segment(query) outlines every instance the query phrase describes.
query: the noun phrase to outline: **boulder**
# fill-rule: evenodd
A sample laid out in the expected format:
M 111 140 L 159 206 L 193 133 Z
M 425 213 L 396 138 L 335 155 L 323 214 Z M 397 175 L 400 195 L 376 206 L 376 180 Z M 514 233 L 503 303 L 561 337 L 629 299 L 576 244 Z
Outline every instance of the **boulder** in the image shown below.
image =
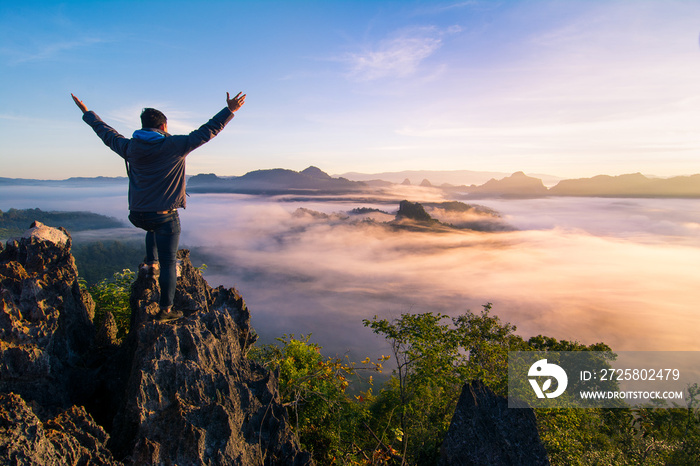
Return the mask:
M 440 466 L 464 466 L 515 465 L 544 466 L 550 464 L 545 450 L 539 438 L 534 411 L 525 405 L 521 408 L 509 408 L 507 398 L 497 395 L 480 381 L 476 380 L 464 386 L 449 428 L 441 449 Z

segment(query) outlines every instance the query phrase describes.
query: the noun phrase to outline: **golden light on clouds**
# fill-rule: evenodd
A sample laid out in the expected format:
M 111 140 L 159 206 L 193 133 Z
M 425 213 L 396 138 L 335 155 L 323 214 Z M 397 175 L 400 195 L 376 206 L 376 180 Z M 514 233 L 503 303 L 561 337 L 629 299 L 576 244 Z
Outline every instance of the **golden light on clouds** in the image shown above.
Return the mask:
M 700 350 L 695 331 L 700 323 L 696 307 L 700 297 L 696 273 L 700 258 L 698 244 L 640 232 L 625 235 L 593 234 L 571 226 L 517 231 L 484 232 L 462 231 L 420 232 L 394 229 L 377 222 L 364 222 L 340 214 L 326 218 L 294 214 L 295 204 L 260 203 L 242 209 L 230 206 L 238 227 L 217 218 L 198 207 L 193 219 L 198 227 L 187 231 L 188 240 L 196 244 L 216 242 L 222 262 L 232 264 L 215 277 L 240 287 L 252 307 L 266 317 L 260 322 L 265 326 L 271 318 L 280 318 L 301 328 L 313 321 L 319 338 L 336 328 L 357 328 L 361 319 L 377 314 L 389 317 L 405 312 L 439 312 L 457 316 L 468 308 L 477 312 L 482 304 L 493 302 L 495 315 L 518 326 L 518 332 L 526 338 L 539 334 L 591 344 L 602 341 L 619 350 Z M 591 219 L 591 224 L 613 226 L 604 222 L 620 217 L 618 210 L 610 210 L 605 218 Z M 285 309 L 271 309 L 276 298 L 286 289 Z M 622 231 L 635 221 L 635 214 L 631 214 L 615 228 Z M 670 219 L 666 228 L 682 227 L 683 221 Z M 235 272 L 236 266 L 251 270 Z

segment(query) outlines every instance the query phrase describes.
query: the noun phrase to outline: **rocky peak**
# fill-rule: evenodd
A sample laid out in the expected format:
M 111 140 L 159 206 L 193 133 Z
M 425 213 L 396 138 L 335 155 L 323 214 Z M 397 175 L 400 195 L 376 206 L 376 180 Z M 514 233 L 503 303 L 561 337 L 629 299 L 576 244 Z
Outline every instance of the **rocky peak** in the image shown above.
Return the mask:
M 25 233 L 22 237 L 26 239 L 31 238 L 35 238 L 42 241 L 48 242 L 60 247 L 66 245 L 70 248 L 70 236 L 65 229 L 59 229 L 47 226 L 36 220 Z
M 88 294 L 80 290 L 75 262 L 70 252 L 71 238 L 66 230 L 47 227 L 36 222 L 21 238 L 10 240 L 0 254 L 0 392 L 13 392 L 38 403 L 50 412 L 71 404 L 73 392 L 71 386 L 75 369 L 90 345 L 94 334 L 93 324 L 94 306 Z
M 481 381 L 476 380 L 464 385 L 447 434 L 441 448 L 441 458 L 439 464 L 443 466 L 454 465 L 474 466 L 521 465 L 546 466 L 550 464 L 544 447 L 539 438 L 534 411 L 523 403 L 521 408 L 509 408 L 507 398 L 497 395 Z
M 174 306 L 183 311 L 186 317 L 174 323 L 159 323 L 150 317 L 157 312 L 158 284 L 153 278 L 140 274 L 132 288 L 132 305 L 135 327 L 127 341 L 131 363 L 123 398 L 114 420 L 113 439 L 109 444 L 118 457 L 127 457 L 137 463 L 155 464 L 172 461 L 178 464 L 308 464 L 308 455 L 300 452 L 291 434 L 285 410 L 280 403 L 277 380 L 274 374 L 246 358 L 247 351 L 256 338 L 250 326 L 250 314 L 244 301 L 235 289 L 211 288 L 191 264 L 188 251 L 178 251 L 181 268 Z

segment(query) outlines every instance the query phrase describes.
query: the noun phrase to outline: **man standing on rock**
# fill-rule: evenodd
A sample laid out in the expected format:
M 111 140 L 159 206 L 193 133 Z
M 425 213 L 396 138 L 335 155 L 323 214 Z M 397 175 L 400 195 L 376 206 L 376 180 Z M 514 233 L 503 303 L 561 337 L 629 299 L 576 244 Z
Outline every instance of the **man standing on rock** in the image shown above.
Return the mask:
M 177 281 L 176 261 L 180 232 L 180 224 L 177 208 L 185 208 L 185 158 L 190 152 L 207 142 L 219 133 L 245 102 L 246 94 L 239 93 L 232 99 L 227 91 L 226 101 L 227 106 L 201 127 L 187 135 L 170 135 L 167 131 L 167 119 L 163 113 L 153 108 L 145 108 L 141 114 L 142 129 L 135 131 L 132 138 L 126 138 L 104 122 L 84 105 L 75 95 L 71 94 L 74 101 L 83 113 L 83 120 L 91 127 L 104 143 L 125 160 L 129 182 L 129 219 L 134 225 L 147 231 L 146 238 L 146 257 L 145 264 L 149 272 L 156 276 L 160 270 L 159 282 L 161 290 L 160 299 L 160 312 L 155 318 L 164 322 L 182 317 L 182 312 L 172 309 Z

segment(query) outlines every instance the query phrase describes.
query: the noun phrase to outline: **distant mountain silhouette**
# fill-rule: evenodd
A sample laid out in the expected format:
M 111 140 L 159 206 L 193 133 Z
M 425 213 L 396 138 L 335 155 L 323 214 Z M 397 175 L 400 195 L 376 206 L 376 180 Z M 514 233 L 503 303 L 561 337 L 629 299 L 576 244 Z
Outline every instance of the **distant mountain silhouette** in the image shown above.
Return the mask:
M 456 199 L 475 199 L 487 197 L 530 198 L 549 196 L 614 197 L 700 198 L 700 174 L 667 178 L 652 178 L 639 173 L 627 174 L 616 176 L 602 175 L 586 178 L 561 180 L 555 185 L 548 189 L 541 178 L 529 176 L 520 171 L 499 179 L 493 177 L 481 185 L 474 184 L 468 185 L 437 184 L 425 176 L 419 186 L 444 190 Z M 282 168 L 252 171 L 242 176 L 220 177 L 214 174 L 200 174 L 188 178 L 188 192 L 209 192 L 259 194 L 339 195 L 362 192 L 366 193 L 379 192 L 397 184 L 412 186 L 410 178 L 398 178 L 407 174 L 417 175 L 438 174 L 445 178 L 450 172 L 455 176 L 482 175 L 489 172 L 456 171 L 452 172 L 407 171 L 386 173 L 393 179 L 369 178 L 376 175 L 351 174 L 356 179 L 364 177 L 368 181 L 353 181 L 343 177 L 333 177 L 317 167 L 311 166 L 300 172 Z M 127 177 L 76 177 L 62 180 L 14 179 L 0 177 L 0 186 L 103 186 L 109 184 L 128 184 Z M 549 181 L 555 178 L 544 175 Z
M 541 179 L 527 176 L 521 170 L 508 177 L 498 180 L 492 179 L 480 186 L 472 186 L 468 188 L 469 194 L 474 197 L 481 195 L 497 195 L 507 197 L 516 197 L 520 198 L 527 197 L 537 197 L 546 196 L 548 192 Z
M 425 210 L 423 206 L 419 203 L 414 203 L 407 200 L 400 201 L 400 206 L 396 216 L 396 220 L 408 219 L 420 222 L 426 222 L 430 223 L 435 221 Z
M 479 171 L 469 170 L 405 170 L 405 171 L 370 173 L 349 172 L 341 175 L 346 178 L 358 181 L 366 181 L 383 180 L 397 184 L 407 181 L 412 184 L 418 184 L 418 180 L 428 179 L 433 186 L 449 185 L 453 186 L 472 185 L 480 185 L 491 179 L 499 179 L 510 175 L 506 172 Z M 533 176 L 542 179 L 547 186 L 552 186 L 563 178 L 545 174 L 530 174 Z
M 562 196 L 635 197 L 700 197 L 700 175 L 681 176 L 665 179 L 649 178 L 639 173 L 616 176 L 600 175 L 590 178 L 563 180 L 549 190 L 549 195 Z
M 517 172 L 510 176 L 499 180 L 493 179 L 480 186 L 452 186 L 443 188 L 458 198 L 475 199 L 486 197 L 531 198 L 551 196 L 612 197 L 654 197 L 695 198 L 700 197 L 700 175 L 680 176 L 666 179 L 656 178 L 650 178 L 638 173 L 615 176 L 601 175 L 589 178 L 562 180 L 556 185 L 548 189 L 540 179 L 528 176 L 521 172 Z
M 453 201 L 425 204 L 403 200 L 400 204 L 394 220 L 385 224 L 399 230 L 430 232 L 445 232 L 457 230 L 467 230 L 488 232 L 501 231 L 513 231 L 513 227 L 504 222 L 499 213 L 487 207 Z M 449 224 L 434 218 L 425 208 L 440 215 L 453 214 L 448 216 Z M 464 215 L 454 215 L 459 213 Z
M 192 192 L 224 192 L 262 194 L 279 194 L 304 192 L 329 193 L 341 193 L 360 190 L 367 187 L 365 183 L 352 181 L 342 178 L 334 178 L 316 167 L 312 166 L 300 172 L 287 169 L 272 169 L 251 171 L 240 177 L 220 178 L 212 174 L 207 174 L 192 176 L 188 181 L 188 190 Z
M 332 180 L 333 178 L 328 174 L 324 172 L 320 169 L 314 166 L 311 166 L 300 172 L 303 175 L 309 176 L 309 177 L 322 180 Z

